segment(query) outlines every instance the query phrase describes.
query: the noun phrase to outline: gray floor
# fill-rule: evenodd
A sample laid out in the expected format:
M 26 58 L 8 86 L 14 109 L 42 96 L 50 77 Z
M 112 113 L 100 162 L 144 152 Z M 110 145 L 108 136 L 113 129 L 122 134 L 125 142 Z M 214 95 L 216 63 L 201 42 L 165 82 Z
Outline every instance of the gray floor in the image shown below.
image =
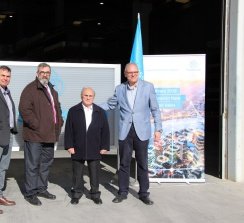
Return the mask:
M 71 181 L 71 164 L 69 158 L 56 158 L 51 170 L 49 187 L 49 191 L 57 196 L 57 200 L 53 201 L 40 198 L 44 205 L 37 207 L 31 205 L 25 201 L 21 192 L 23 183 L 23 159 L 13 154 L 8 175 L 5 196 L 16 201 L 16 206 L 9 207 L 1 206 L 0 207 L 4 212 L 0 217 L 0 223 L 16 222 L 20 223 L 57 222 L 62 223 L 75 222 L 75 221 L 88 223 L 93 222 L 113 223 L 128 222 L 144 223 L 151 222 L 161 222 L 168 223 L 179 222 L 186 223 L 190 222 L 205 223 L 210 223 L 215 222 L 222 223 L 226 222 L 231 223 L 244 223 L 244 184 L 219 179 L 206 175 L 206 183 L 193 183 L 189 184 L 183 183 L 151 183 L 150 187 L 151 197 L 155 203 L 153 206 L 147 206 L 138 200 L 137 195 L 138 185 L 132 186 L 127 200 L 120 204 L 113 204 L 112 200 L 117 191 L 117 187 L 115 175 L 116 163 L 116 155 L 108 155 L 102 164 L 101 183 L 101 188 L 103 204 L 100 206 L 96 205 L 89 199 L 88 192 L 81 199 L 79 205 L 71 205 L 69 196 Z M 89 179 L 85 176 L 86 182 L 86 187 L 89 191 Z

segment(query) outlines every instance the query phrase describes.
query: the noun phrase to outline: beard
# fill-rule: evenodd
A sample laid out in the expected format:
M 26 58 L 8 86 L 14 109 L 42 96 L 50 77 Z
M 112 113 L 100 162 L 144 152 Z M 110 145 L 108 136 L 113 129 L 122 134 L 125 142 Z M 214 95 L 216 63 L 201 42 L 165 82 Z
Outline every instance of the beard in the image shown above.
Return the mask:
M 49 81 L 50 80 L 43 78 L 45 79 L 38 78 L 40 82 L 43 86 L 47 86 Z

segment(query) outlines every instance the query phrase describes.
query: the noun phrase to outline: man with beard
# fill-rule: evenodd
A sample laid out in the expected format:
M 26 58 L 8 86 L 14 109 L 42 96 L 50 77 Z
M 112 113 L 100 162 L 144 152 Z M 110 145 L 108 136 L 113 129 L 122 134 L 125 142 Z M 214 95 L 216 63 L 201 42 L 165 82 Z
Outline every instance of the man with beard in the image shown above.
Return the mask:
M 25 87 L 21 95 L 19 107 L 20 114 L 23 119 L 24 158 L 25 160 L 25 182 L 24 186 L 25 190 L 24 194 L 25 198 L 30 204 L 39 206 L 42 204 L 38 197 L 42 197 L 53 200 L 57 197 L 47 191 L 48 183 L 49 170 L 54 158 L 54 145 L 58 140 L 63 122 L 60 105 L 58 98 L 58 93 L 54 90 L 53 85 L 49 82 L 51 74 L 51 66 L 45 63 L 40 63 L 37 68 L 36 79 Z

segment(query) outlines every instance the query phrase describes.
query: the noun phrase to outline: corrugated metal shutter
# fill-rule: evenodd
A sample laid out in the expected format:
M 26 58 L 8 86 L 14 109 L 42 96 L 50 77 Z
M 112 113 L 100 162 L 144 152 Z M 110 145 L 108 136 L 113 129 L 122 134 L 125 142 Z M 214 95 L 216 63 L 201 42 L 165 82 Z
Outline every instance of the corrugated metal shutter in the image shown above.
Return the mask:
M 91 87 L 96 91 L 95 103 L 99 105 L 101 103 L 106 101 L 109 97 L 111 97 L 114 91 L 114 87 L 118 84 L 118 79 L 120 82 L 120 65 L 82 64 L 48 63 L 51 65 L 52 69 L 51 83 L 55 85 L 55 89 L 58 91 L 62 109 L 62 116 L 66 119 L 69 108 L 81 101 L 80 97 L 81 89 L 84 87 Z M 22 122 L 18 112 L 19 99 L 22 91 L 26 85 L 35 79 L 37 66 L 40 63 L 22 62 L 6 62 L 2 61 L 1 64 L 8 65 L 12 70 L 12 75 L 11 82 L 9 86 L 14 101 L 16 106 L 17 113 L 19 134 L 14 137 L 13 144 L 13 150 L 23 150 L 22 127 Z M 111 146 L 117 145 L 117 124 L 115 120 L 116 113 L 112 112 L 107 112 L 108 116 L 111 135 Z M 63 149 L 63 140 L 64 126 L 58 144 L 58 149 Z

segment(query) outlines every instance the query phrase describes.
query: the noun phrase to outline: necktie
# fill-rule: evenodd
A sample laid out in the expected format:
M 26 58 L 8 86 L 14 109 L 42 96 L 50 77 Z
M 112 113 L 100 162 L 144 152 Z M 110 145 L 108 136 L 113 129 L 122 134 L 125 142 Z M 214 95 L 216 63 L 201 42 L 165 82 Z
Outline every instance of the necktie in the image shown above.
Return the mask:
M 9 120 L 10 128 L 13 128 L 14 126 L 14 120 L 13 107 L 10 97 L 10 92 L 8 88 L 3 92 L 5 93 L 3 93 L 9 110 Z
M 49 85 L 45 86 L 49 96 L 51 102 L 53 113 L 54 122 L 56 125 L 57 121 L 56 116 L 56 111 L 53 97 L 50 90 L 49 86 L 47 86 Z

